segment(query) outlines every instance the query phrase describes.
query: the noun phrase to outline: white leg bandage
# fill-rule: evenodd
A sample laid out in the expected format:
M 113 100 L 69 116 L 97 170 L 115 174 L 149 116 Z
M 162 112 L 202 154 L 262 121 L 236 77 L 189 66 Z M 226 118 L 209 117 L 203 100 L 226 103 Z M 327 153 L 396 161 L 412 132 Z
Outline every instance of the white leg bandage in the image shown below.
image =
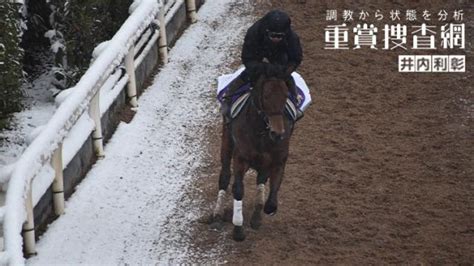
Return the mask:
M 233 209 L 233 224 L 236 226 L 242 226 L 243 224 L 242 206 L 242 201 L 240 201 L 234 200 Z

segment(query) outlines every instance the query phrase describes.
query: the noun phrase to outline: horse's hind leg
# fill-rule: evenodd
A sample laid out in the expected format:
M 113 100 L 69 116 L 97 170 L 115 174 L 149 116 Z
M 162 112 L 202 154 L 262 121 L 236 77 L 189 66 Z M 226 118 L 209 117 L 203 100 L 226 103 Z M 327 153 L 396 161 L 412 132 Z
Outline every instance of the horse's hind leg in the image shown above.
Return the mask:
M 267 174 L 262 172 L 258 172 L 257 181 L 257 191 L 255 201 L 255 206 L 250 223 L 251 227 L 256 230 L 261 226 L 261 222 L 262 218 L 261 214 L 265 201 L 265 184 L 268 178 Z
M 243 159 L 236 157 L 238 158 L 234 158 L 234 176 L 233 193 L 234 197 L 233 214 L 233 225 L 234 223 L 233 239 L 237 241 L 243 241 L 245 238 L 243 227 L 242 201 L 244 194 L 244 189 L 243 178 L 245 174 L 249 167 L 247 163 Z
M 232 155 L 233 149 L 233 143 L 231 138 L 230 129 L 230 125 L 223 123 L 221 149 L 221 171 L 219 177 L 219 190 L 217 199 L 215 207 L 213 213 L 211 228 L 215 230 L 220 230 L 223 226 L 224 206 L 226 191 L 229 185 L 231 172 L 230 168 L 231 164 Z

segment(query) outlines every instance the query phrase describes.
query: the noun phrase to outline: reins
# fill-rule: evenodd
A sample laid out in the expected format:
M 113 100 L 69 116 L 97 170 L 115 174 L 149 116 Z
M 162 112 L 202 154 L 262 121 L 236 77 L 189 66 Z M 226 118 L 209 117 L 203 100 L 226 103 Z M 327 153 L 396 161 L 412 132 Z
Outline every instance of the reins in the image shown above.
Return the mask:
M 260 134 L 264 134 L 270 129 L 269 120 L 267 114 L 262 110 L 261 105 L 262 105 L 260 101 L 258 105 L 255 101 L 255 97 L 259 96 L 261 95 L 255 95 L 255 93 L 254 92 L 250 92 L 253 93 L 250 98 L 251 98 L 251 103 L 255 108 L 259 117 L 262 119 L 265 125 L 265 130 Z M 258 100 L 260 100 L 260 97 L 258 97 Z

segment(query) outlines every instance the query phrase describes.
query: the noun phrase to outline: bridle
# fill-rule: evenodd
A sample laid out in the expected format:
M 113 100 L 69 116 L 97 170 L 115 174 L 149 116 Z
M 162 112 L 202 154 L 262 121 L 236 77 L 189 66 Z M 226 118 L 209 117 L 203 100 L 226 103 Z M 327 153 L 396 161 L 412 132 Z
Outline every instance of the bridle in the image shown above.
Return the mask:
M 280 112 L 272 112 L 268 113 L 263 110 L 263 101 L 262 103 L 263 95 L 264 81 L 258 81 L 257 83 L 252 90 L 256 90 L 251 92 L 252 93 L 250 99 L 251 103 L 255 108 L 259 117 L 263 121 L 265 126 L 264 130 L 259 133 L 259 135 L 266 135 L 270 133 L 271 127 L 269 118 L 270 116 L 279 115 L 284 115 Z
M 266 134 L 270 129 L 270 125 L 268 116 L 266 114 L 262 109 L 261 106 L 262 104 L 259 97 L 258 105 L 255 101 L 255 97 L 251 97 L 251 103 L 255 108 L 259 117 L 261 118 L 265 125 L 265 129 L 261 132 L 262 135 Z

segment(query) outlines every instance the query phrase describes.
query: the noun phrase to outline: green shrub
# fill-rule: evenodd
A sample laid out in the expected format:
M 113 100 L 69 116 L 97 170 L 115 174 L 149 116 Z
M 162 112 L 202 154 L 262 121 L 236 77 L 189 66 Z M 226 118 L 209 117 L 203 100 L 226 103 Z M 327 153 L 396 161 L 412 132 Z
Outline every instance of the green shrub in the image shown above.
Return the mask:
M 53 51 L 54 61 L 54 66 L 40 66 L 45 71 L 53 71 L 55 80 L 52 84 L 60 89 L 71 87 L 80 79 L 89 66 L 93 49 L 99 43 L 110 39 L 128 17 L 128 9 L 133 0 L 31 0 L 26 1 L 30 12 L 27 17 L 28 23 L 28 29 L 22 44 L 22 20 L 19 10 L 23 6 L 5 1 L 0 1 L 0 54 L 0 129 L 4 128 L 5 121 L 9 114 L 20 111 L 23 94 L 21 88 L 26 81 L 23 74 L 23 68 L 27 71 L 37 71 L 35 64 L 45 64 L 39 60 L 34 60 L 34 55 L 40 47 Z M 20 45 L 27 49 L 27 58 Z M 49 38 L 49 45 L 44 43 Z M 35 73 L 36 77 L 41 73 Z
M 52 26 L 55 31 L 53 38 L 62 42 L 66 51 L 60 50 L 57 52 L 55 61 L 58 68 L 58 75 L 61 75 L 68 80 L 66 87 L 73 85 L 79 79 L 89 66 L 93 49 L 98 44 L 104 41 L 111 39 L 116 32 L 128 17 L 128 9 L 133 0 L 53 0 L 49 2 L 52 6 L 54 22 Z
M 21 104 L 22 96 L 21 85 L 23 81 L 22 63 L 21 63 L 24 51 L 19 46 L 21 39 L 21 23 L 19 11 L 20 5 L 3 1 L 0 4 L 0 17 L 3 17 L 0 21 L 0 119 L 5 120 L 9 114 L 21 110 Z

